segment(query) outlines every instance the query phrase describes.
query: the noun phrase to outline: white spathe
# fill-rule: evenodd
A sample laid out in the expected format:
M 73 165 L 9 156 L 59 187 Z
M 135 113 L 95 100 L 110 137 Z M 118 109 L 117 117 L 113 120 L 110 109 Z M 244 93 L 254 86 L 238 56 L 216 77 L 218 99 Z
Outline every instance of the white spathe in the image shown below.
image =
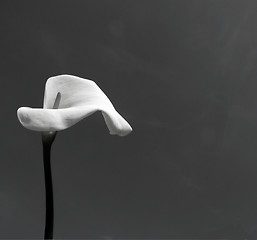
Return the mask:
M 116 134 L 120 136 L 124 136 L 130 133 L 132 129 L 128 122 L 117 112 L 111 102 L 101 89 L 97 85 L 94 81 L 89 80 L 70 75 L 59 75 L 48 79 L 46 83 L 43 108 L 38 108 L 22 107 L 17 110 L 18 119 L 25 128 L 36 131 L 58 131 L 63 130 L 72 126 L 81 120 L 97 111 L 101 111 L 107 126 L 109 130 L 110 134 Z

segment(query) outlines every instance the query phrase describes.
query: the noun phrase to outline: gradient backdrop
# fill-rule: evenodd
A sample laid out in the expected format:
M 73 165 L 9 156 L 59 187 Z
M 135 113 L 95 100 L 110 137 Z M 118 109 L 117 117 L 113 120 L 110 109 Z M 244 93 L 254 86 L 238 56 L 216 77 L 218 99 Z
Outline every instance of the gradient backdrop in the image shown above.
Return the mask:
M 73 127 L 58 134 L 53 147 L 52 161 L 55 201 L 55 238 L 145 238 L 223 238 L 256 239 L 257 235 L 257 31 L 257 2 L 245 0 L 133 0 L 35 1 L 0 1 L 0 86 L 1 92 L 0 157 L 0 238 L 42 238 L 44 229 L 44 185 L 41 138 L 39 133 L 27 130 L 19 124 L 15 111 L 21 106 L 42 107 L 45 80 L 51 76 L 66 73 L 94 80 L 104 90 L 120 113 L 127 119 L 134 129 L 132 134 L 123 138 L 109 135 L 101 114 L 96 113 Z

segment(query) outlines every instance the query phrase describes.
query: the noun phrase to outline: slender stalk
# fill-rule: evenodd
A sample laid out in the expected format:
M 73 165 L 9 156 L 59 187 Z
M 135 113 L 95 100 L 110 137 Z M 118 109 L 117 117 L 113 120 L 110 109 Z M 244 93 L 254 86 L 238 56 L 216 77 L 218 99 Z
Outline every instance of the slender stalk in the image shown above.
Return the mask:
M 54 208 L 53 187 L 52 183 L 51 164 L 51 147 L 56 135 L 56 132 L 43 132 L 42 134 L 43 154 L 44 170 L 45 184 L 45 197 L 46 195 L 45 202 L 46 206 L 45 221 L 45 226 L 44 239 L 53 239 L 54 219 Z

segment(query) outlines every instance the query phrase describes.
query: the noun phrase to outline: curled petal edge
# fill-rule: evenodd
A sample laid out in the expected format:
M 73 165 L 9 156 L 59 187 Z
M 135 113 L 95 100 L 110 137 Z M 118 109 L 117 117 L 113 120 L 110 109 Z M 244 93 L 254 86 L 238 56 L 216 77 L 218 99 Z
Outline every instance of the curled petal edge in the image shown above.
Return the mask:
M 114 109 L 100 109 L 98 106 L 91 105 L 87 106 L 79 106 L 67 108 L 59 109 L 48 109 L 36 108 L 22 107 L 17 110 L 17 115 L 19 120 L 24 127 L 30 130 L 39 131 L 58 131 L 66 129 L 72 126 L 84 118 L 85 118 L 97 111 L 101 111 L 104 118 L 106 124 L 109 130 L 110 134 L 115 135 L 124 136 L 130 133 L 132 129 L 128 122 Z

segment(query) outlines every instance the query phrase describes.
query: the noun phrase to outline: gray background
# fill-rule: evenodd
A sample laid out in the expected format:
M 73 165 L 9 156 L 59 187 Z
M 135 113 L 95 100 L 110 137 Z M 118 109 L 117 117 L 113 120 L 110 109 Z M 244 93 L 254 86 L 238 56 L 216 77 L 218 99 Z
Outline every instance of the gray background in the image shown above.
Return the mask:
M 123 138 L 109 135 L 101 114 L 97 113 L 82 121 L 73 127 L 59 133 L 53 147 L 52 159 L 55 201 L 55 238 L 154 238 L 257 238 L 257 129 L 257 1 L 201 0 L 153 0 L 15 1 L 0 1 L 0 67 L 1 102 L 0 147 L 1 152 L 0 173 L 0 238 L 42 238 L 44 226 L 44 191 L 41 134 L 24 129 L 16 118 L 16 109 L 21 106 L 42 107 L 44 83 L 51 76 L 66 73 L 94 80 L 108 95 L 119 112 L 127 119 L 134 129 L 132 134 Z

